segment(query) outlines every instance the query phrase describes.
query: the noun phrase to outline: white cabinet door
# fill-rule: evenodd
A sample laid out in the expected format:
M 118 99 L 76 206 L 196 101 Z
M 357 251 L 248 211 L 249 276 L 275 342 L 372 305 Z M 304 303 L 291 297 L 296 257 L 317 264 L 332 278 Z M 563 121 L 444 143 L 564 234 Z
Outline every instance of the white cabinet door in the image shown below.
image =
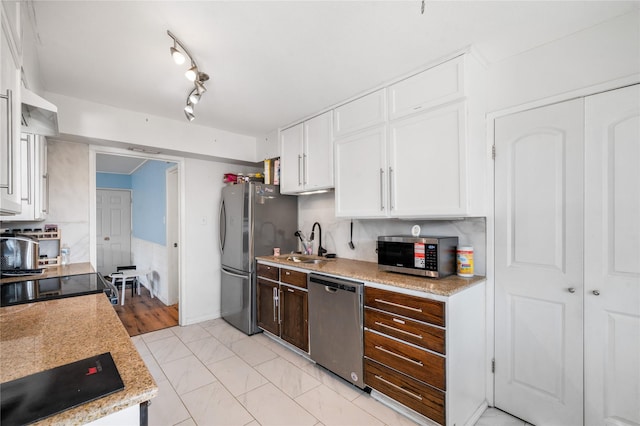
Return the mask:
M 534 424 L 547 425 L 581 425 L 583 421 L 583 114 L 583 100 L 579 99 L 511 115 L 495 120 L 496 161 L 495 171 L 495 406 Z
M 303 187 L 303 124 L 301 123 L 292 127 L 283 130 L 280 135 L 281 145 L 281 166 L 280 189 L 281 193 L 286 194 L 296 193 L 302 191 Z
M 305 191 L 310 191 L 330 188 L 334 187 L 333 156 L 332 123 L 332 111 L 329 111 L 304 122 L 304 142 L 303 165 L 304 175 L 303 182 Z
M 336 217 L 357 217 L 364 218 L 383 217 L 387 216 L 387 200 L 386 143 L 386 126 L 381 126 L 335 141 L 335 176 L 336 188 L 335 193 Z
M 585 425 L 640 425 L 640 186 L 640 84 L 630 87 L 588 97 L 585 104 L 586 131 L 585 136 L 585 231 L 585 418 Z
M 44 200 L 46 200 L 44 192 L 46 187 L 43 183 L 43 174 L 46 173 L 43 169 L 43 147 L 46 152 L 46 140 L 41 136 L 23 133 L 21 136 L 21 161 L 20 165 L 21 173 L 21 200 L 22 204 L 21 213 L 6 217 L 5 221 L 37 221 L 46 219 Z
M 457 58 L 436 66 L 399 82 L 389 87 L 389 119 L 394 119 L 455 100 L 464 97 L 464 55 Z
M 0 19 L 1 23 L 0 34 L 0 147 L 0 214 L 9 215 L 20 213 L 21 209 L 20 166 L 20 66 L 21 62 L 16 49 L 8 37 L 10 32 L 5 23 L 6 19 Z
M 373 126 L 384 123 L 386 119 L 386 112 L 385 89 L 381 89 L 377 91 L 366 95 L 335 108 L 334 113 L 334 133 L 335 137 L 341 137 L 354 132 Z
M 390 215 L 398 217 L 438 216 L 448 216 L 466 213 L 465 103 L 464 102 L 394 122 L 390 126 L 389 154 L 390 158 L 389 173 L 390 189 Z

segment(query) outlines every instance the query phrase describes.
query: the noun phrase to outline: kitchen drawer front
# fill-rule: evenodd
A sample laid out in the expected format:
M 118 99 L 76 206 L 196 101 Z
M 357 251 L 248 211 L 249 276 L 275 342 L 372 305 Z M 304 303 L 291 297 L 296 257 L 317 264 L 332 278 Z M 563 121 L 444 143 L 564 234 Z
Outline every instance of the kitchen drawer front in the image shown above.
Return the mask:
M 257 265 L 257 275 L 261 277 L 276 281 L 280 280 L 279 279 L 279 268 L 272 266 L 259 263 Z
M 374 308 L 443 327 L 445 326 L 445 303 L 420 297 L 412 296 L 401 293 L 370 287 L 365 287 L 365 305 Z
M 441 356 L 380 335 L 367 330 L 365 333 L 365 356 L 435 387 L 446 391 L 445 358 Z
M 370 387 L 386 395 L 419 413 L 443 425 L 445 424 L 445 393 L 437 389 L 433 388 L 411 378 L 386 367 L 376 362 L 366 359 L 365 362 L 365 384 Z
M 307 288 L 307 274 L 302 272 L 281 268 L 281 282 L 303 288 Z
M 402 317 L 374 310 L 370 308 L 365 308 L 365 326 L 370 329 L 377 331 L 414 344 L 439 353 L 445 354 L 445 330 L 420 322 L 415 321 Z

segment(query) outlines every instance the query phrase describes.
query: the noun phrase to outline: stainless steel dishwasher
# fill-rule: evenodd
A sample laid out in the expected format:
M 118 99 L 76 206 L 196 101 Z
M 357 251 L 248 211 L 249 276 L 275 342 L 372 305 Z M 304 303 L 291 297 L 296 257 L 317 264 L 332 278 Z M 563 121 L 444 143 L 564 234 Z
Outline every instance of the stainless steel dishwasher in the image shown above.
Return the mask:
M 310 356 L 318 364 L 326 368 L 360 388 L 364 388 L 363 361 L 363 283 L 320 275 L 310 274 L 308 284 Z

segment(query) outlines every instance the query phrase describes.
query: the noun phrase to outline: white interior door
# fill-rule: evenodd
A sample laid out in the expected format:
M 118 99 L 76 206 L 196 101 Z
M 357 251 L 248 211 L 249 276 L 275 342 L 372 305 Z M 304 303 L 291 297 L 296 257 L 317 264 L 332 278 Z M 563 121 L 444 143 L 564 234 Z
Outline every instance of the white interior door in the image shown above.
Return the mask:
M 178 303 L 179 297 L 179 229 L 178 187 L 179 175 L 178 166 L 167 171 L 167 184 L 166 188 L 167 206 L 167 246 L 168 254 L 167 258 L 168 262 L 168 275 L 167 279 L 168 285 L 168 304 L 171 305 Z
M 583 257 L 583 100 L 575 100 L 506 116 L 495 121 L 496 158 L 495 167 L 495 346 L 495 406 L 537 425 L 580 425 L 583 421 Z
M 96 221 L 97 271 L 103 274 L 109 274 L 115 272 L 117 266 L 127 265 L 131 264 L 131 192 L 127 190 L 118 190 L 96 189 Z
M 630 87 L 588 97 L 585 104 L 586 129 L 585 136 L 586 161 L 585 180 L 585 354 L 585 425 L 640 425 L 640 84 Z

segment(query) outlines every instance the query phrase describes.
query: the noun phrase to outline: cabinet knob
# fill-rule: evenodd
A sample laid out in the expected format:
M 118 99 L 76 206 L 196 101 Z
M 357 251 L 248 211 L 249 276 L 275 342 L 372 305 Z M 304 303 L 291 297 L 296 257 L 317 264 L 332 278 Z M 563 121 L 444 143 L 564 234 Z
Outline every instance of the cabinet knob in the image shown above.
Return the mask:
M 568 287 L 568 292 L 571 293 L 575 293 L 576 289 L 572 287 L 570 287 L 569 289 Z
M 600 294 L 599 290 L 593 290 L 593 295 L 597 296 L 601 295 Z

